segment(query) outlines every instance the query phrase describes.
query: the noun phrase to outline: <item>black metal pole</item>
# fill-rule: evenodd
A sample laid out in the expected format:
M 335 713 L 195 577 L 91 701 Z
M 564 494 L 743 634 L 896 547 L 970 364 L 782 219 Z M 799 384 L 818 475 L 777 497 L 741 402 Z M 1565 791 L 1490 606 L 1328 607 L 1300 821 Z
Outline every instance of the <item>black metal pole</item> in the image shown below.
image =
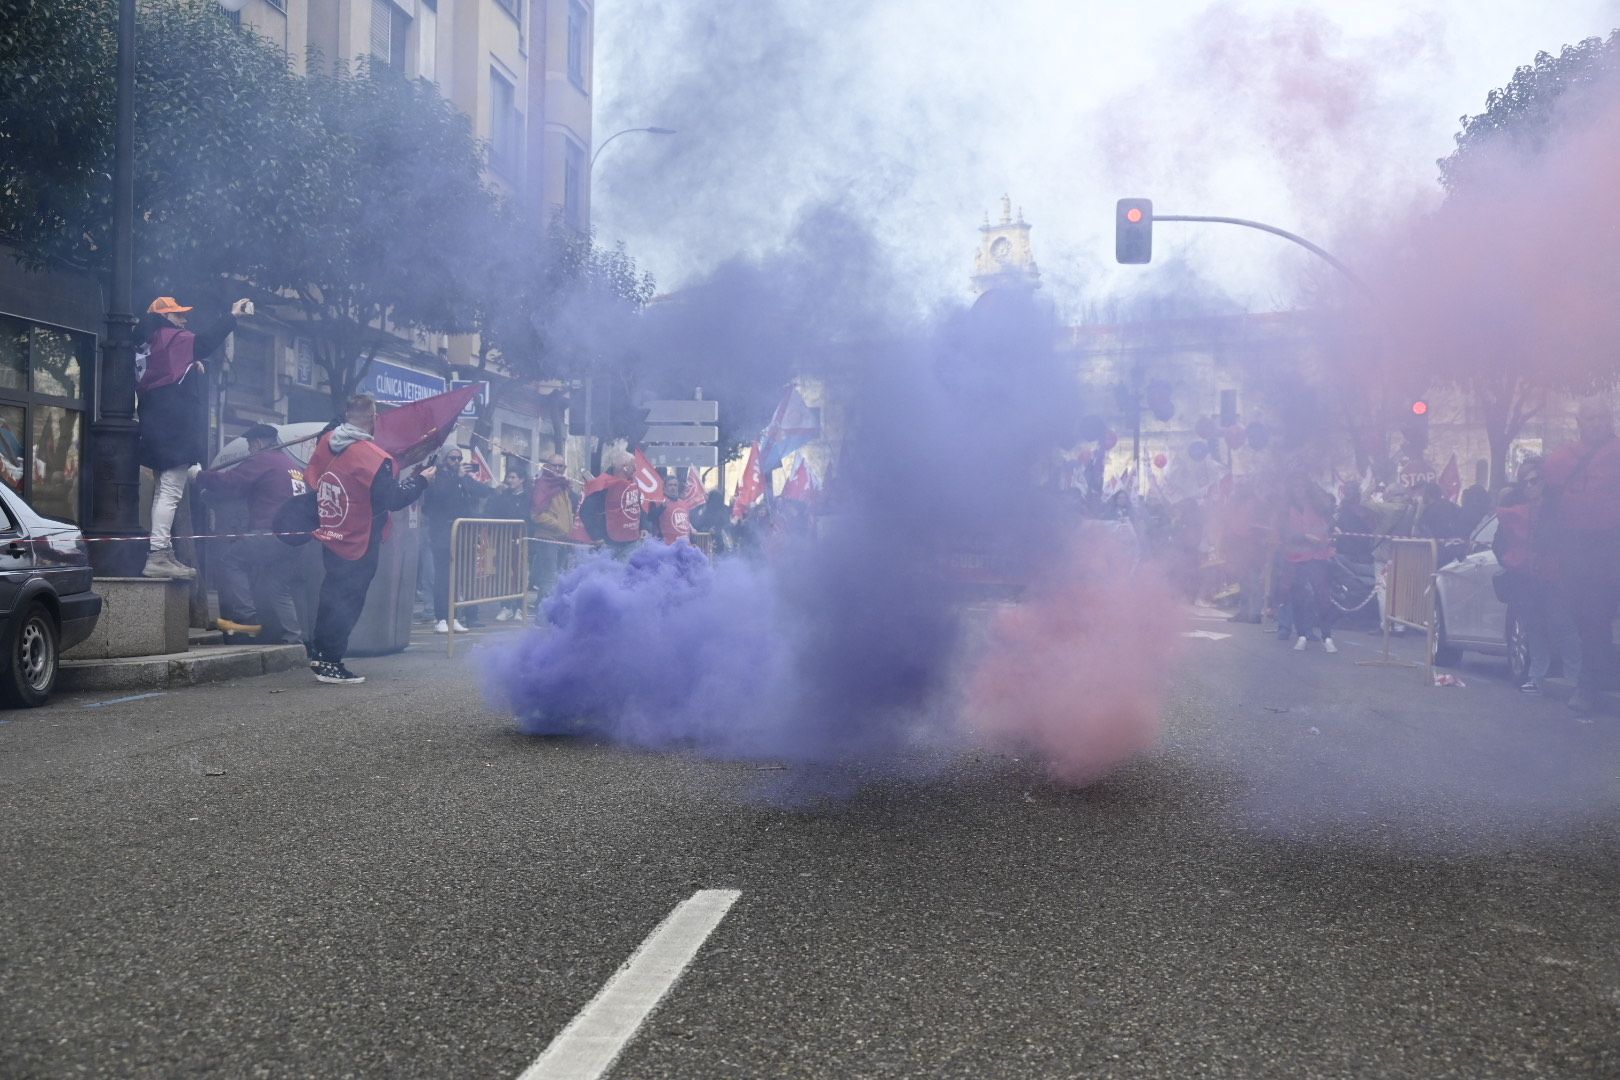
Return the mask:
M 101 576 L 129 576 L 140 572 L 139 466 L 137 460 L 138 427 L 135 417 L 135 331 L 137 320 L 133 312 L 133 285 L 135 0 L 119 0 L 115 105 L 116 117 L 113 177 L 113 217 L 111 289 L 96 384 L 98 404 L 89 434 L 90 483 L 88 535 L 98 537 L 131 537 L 130 543 L 92 543 L 92 563 Z

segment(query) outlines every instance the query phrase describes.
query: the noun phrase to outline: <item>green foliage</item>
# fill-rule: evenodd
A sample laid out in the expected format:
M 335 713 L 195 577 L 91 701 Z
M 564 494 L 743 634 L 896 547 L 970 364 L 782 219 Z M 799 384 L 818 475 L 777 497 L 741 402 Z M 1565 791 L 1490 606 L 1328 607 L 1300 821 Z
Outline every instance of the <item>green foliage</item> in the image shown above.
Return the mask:
M 1460 117 L 1461 130 L 1454 137 L 1458 149 L 1438 162 L 1444 187 L 1453 191 L 1468 184 L 1482 166 L 1476 164 L 1489 152 L 1509 150 L 1524 158 L 1537 156 L 1570 120 L 1581 115 L 1597 93 L 1612 88 L 1615 75 L 1620 72 L 1620 29 L 1606 39 L 1588 38 L 1575 45 L 1566 45 L 1556 56 L 1544 51 L 1537 53 L 1532 64 L 1518 67 L 1507 85 L 1489 92 L 1484 113 Z

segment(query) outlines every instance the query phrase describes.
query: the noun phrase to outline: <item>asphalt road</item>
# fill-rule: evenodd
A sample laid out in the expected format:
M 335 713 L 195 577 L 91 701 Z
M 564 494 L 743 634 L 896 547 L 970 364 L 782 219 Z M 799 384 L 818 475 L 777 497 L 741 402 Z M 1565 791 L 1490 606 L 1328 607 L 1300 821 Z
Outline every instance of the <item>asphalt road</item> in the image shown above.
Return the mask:
M 1557 701 L 1524 699 L 1483 660 L 1463 670 L 1467 688 L 1432 688 L 1415 671 L 1366 667 L 1376 639 L 1346 633 L 1341 655 L 1295 654 L 1259 631 L 1189 614 L 1185 628 L 1233 636 L 1188 638 L 1174 661 L 1163 744 L 1109 779 L 1081 791 L 1052 785 L 1033 764 L 1003 755 L 966 755 L 927 781 L 875 783 L 849 802 L 787 810 L 756 797 L 780 772 L 522 735 L 479 702 L 475 662 L 425 650 L 352 664 L 371 678 L 363 688 L 318 686 L 302 671 L 106 705 L 112 695 L 63 697 L 46 709 L 0 716 L 0 1076 L 517 1076 L 677 904 L 702 888 L 742 894 L 609 1075 L 616 1077 L 1498 1077 L 1620 1076 L 1620 720 L 1577 721 Z

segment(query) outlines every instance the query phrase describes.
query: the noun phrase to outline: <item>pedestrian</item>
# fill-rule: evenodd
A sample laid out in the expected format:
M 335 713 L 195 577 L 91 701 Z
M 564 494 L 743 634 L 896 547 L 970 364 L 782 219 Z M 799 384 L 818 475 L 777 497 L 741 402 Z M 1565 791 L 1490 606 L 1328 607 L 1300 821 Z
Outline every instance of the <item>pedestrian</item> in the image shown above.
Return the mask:
M 362 611 L 368 589 L 376 573 L 381 545 L 388 535 L 390 512 L 405 508 L 418 499 L 436 474 L 433 468 L 420 469 L 404 481 L 397 478 L 394 458 L 375 443 L 376 401 L 367 394 L 349 397 L 343 422 L 320 436 L 305 473 L 305 483 L 316 495 L 318 526 L 313 536 L 322 543 L 325 574 L 321 587 L 312 644 L 312 664 L 319 682 L 345 685 L 362 683 L 365 678 L 349 671 L 343 663 L 352 631 Z
M 543 464 L 530 492 L 530 515 L 534 539 L 531 557 L 531 584 L 540 599 L 549 595 L 558 577 L 568 564 L 576 516 L 571 484 L 566 475 L 566 463 L 561 454 L 552 453 Z
M 1500 599 L 1505 600 L 1510 618 L 1525 630 L 1529 656 L 1525 681 L 1518 689 L 1529 694 L 1540 693 L 1556 653 L 1562 663 L 1564 676 L 1579 685 L 1582 661 L 1580 640 L 1558 584 L 1558 568 L 1547 510 L 1545 475 L 1541 459 L 1531 457 L 1521 464 L 1515 484 L 1503 492 L 1492 548 L 1502 569 L 1494 585 Z
M 603 471 L 587 486 L 580 510 L 581 519 L 591 540 L 602 544 L 616 557 L 623 557 L 634 548 L 641 538 L 642 524 L 642 500 L 640 490 L 633 479 L 634 456 L 619 444 L 605 449 L 602 456 Z
M 1585 714 L 1599 710 L 1599 692 L 1617 687 L 1612 623 L 1620 606 L 1620 442 L 1610 408 L 1598 399 L 1582 401 L 1576 411 L 1578 440 L 1554 451 L 1546 460 L 1545 471 L 1561 593 L 1579 636 L 1582 656 L 1580 679 L 1568 703 L 1571 709 Z
M 1236 484 L 1230 498 L 1226 500 L 1219 518 L 1221 526 L 1220 541 L 1221 555 L 1227 569 L 1227 577 L 1236 583 L 1238 591 L 1238 609 L 1229 621 L 1258 624 L 1262 622 L 1264 603 L 1263 585 L 1267 535 L 1260 522 L 1258 495 L 1250 481 L 1242 481 Z
M 1440 556 L 1438 564 L 1443 565 L 1457 557 L 1461 542 L 1467 539 L 1469 531 L 1466 527 L 1462 509 L 1446 498 L 1439 484 L 1433 481 L 1422 483 L 1420 490 L 1421 505 L 1417 518 L 1415 535 L 1438 540 Z
M 237 316 L 252 310 L 246 299 L 237 300 L 229 313 L 200 334 L 187 329 L 191 306 L 180 305 L 173 296 L 160 296 L 151 303 L 140 329 L 145 359 L 138 376 L 138 461 L 153 472 L 154 481 L 148 556 L 142 572 L 143 577 L 192 579 L 197 571 L 174 558 L 172 536 L 173 523 L 189 479 L 199 472 L 207 450 L 208 407 L 204 360 L 211 356 L 235 329 Z
M 713 491 L 706 495 L 703 505 L 696 511 L 693 521 L 694 531 L 709 535 L 712 553 L 716 555 L 730 553 L 735 547 L 731 521 L 731 509 L 726 505 L 723 492 Z
M 490 488 L 471 477 L 477 465 L 466 461 L 462 448 L 451 446 L 441 454 L 440 463 L 423 503 L 434 564 L 434 605 L 435 633 L 450 633 L 454 613 L 450 611 L 451 561 L 453 523 L 459 518 L 477 517 L 482 500 L 492 493 Z M 466 632 L 470 627 L 455 619 L 453 624 L 455 632 Z M 469 623 L 477 623 L 469 616 Z
M 1471 536 L 1480 523 L 1490 514 L 1493 504 L 1492 496 L 1487 485 L 1490 467 L 1488 461 L 1478 460 L 1475 466 L 1475 482 L 1462 492 L 1460 502 L 1462 530 L 1465 537 Z
M 485 505 L 485 513 L 489 518 L 523 521 L 523 536 L 528 536 L 530 524 L 530 494 L 522 463 L 510 458 L 501 484 L 488 499 Z M 496 617 L 496 622 L 506 622 L 520 615 L 523 600 L 503 602 Z M 524 540 L 518 540 L 520 549 L 529 546 Z M 528 555 L 526 551 L 520 550 L 518 554 L 520 558 Z
M 201 472 L 196 481 L 200 490 L 209 494 L 244 500 L 247 506 L 247 530 L 256 534 L 234 538 L 225 550 L 220 588 L 222 615 L 216 624 L 229 635 L 253 635 L 261 643 L 298 643 L 304 638 L 293 598 L 293 582 L 298 578 L 299 549 L 282 542 L 273 535 L 275 515 L 290 499 L 305 492 L 304 467 L 280 446 L 275 427 L 256 423 L 243 434 L 250 452 L 246 458 L 225 467 Z M 258 599 L 263 596 L 273 620 L 269 625 L 261 622 Z
M 1304 651 L 1313 630 L 1320 635 L 1325 651 L 1334 654 L 1337 650 L 1332 637 L 1333 613 L 1330 563 L 1335 554 L 1330 538 L 1331 497 L 1304 475 L 1297 475 L 1290 484 L 1282 531 L 1281 550 L 1289 576 L 1288 599 L 1297 638 L 1293 647 L 1295 651 Z

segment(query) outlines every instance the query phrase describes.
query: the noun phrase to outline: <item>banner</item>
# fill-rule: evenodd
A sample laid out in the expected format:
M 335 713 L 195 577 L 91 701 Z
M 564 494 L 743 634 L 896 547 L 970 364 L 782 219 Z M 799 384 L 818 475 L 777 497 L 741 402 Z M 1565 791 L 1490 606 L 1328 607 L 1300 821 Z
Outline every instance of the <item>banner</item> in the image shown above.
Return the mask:
M 374 437 L 377 444 L 392 455 L 402 470 L 423 461 L 444 443 L 453 429 L 464 406 L 478 392 L 475 385 L 431 396 L 378 412 Z
M 789 386 L 787 393 L 773 414 L 756 447 L 762 451 L 764 459 L 769 462 L 769 467 L 773 468 L 789 455 L 820 436 L 821 430 L 818 414 L 809 408 L 795 386 Z
M 805 459 L 801 456 L 798 460 L 797 467 L 782 491 L 781 498 L 795 500 L 808 503 L 813 501 L 819 486 Z

